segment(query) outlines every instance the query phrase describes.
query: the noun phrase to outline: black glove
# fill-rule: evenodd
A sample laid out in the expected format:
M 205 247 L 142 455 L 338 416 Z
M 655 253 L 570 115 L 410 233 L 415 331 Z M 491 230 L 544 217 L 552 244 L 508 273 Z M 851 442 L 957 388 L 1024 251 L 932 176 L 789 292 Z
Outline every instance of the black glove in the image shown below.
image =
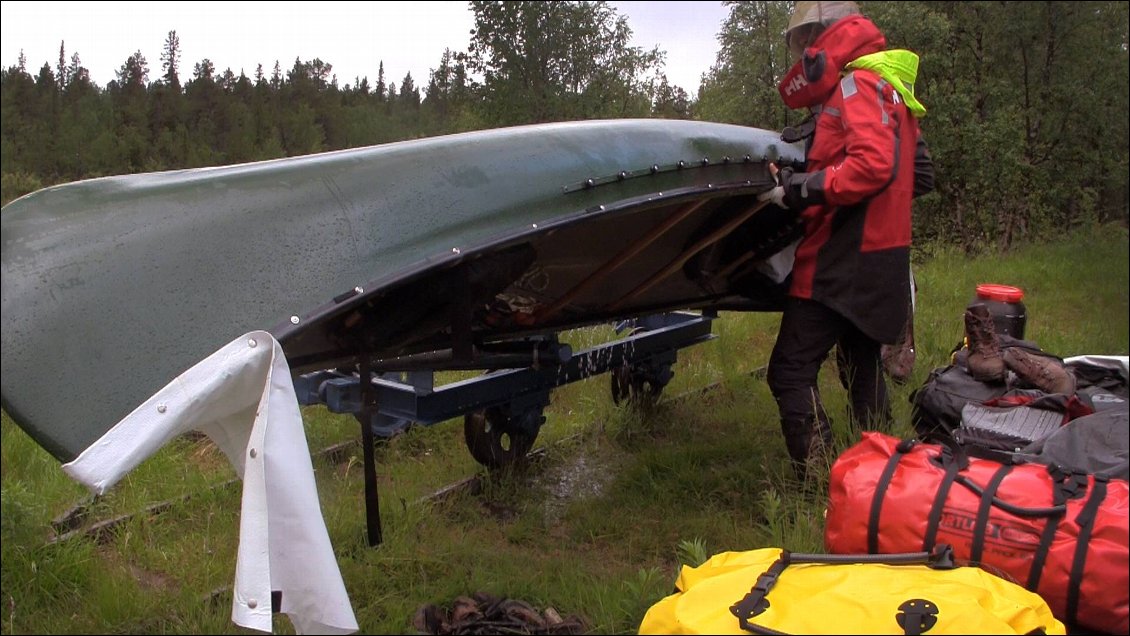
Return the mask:
M 772 202 L 780 207 L 798 212 L 812 205 L 824 203 L 823 187 L 824 171 L 814 173 L 798 172 L 792 167 L 783 167 L 778 170 L 776 177 L 779 185 L 771 190 L 759 195 L 759 200 Z
M 793 168 L 785 167 L 778 172 L 778 180 L 784 191 L 783 196 L 783 202 L 787 208 L 799 211 L 813 205 L 821 204 L 825 201 L 823 188 L 824 172 L 820 171 L 814 173 L 804 172 L 796 172 Z

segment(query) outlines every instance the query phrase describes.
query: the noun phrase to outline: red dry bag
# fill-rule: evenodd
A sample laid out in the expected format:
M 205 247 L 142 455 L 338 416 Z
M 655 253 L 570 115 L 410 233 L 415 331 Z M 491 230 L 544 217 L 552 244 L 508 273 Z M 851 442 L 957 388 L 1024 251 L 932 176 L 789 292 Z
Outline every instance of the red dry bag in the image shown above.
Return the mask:
M 825 549 L 832 553 L 896 553 L 932 550 L 937 543 L 951 543 L 957 560 L 975 565 L 1041 594 L 1059 620 L 1081 628 L 1123 634 L 1130 632 L 1130 531 L 1128 525 L 1128 482 L 1063 471 L 1057 467 L 1031 463 L 1005 463 L 988 458 L 968 456 L 963 448 L 955 443 L 935 444 L 894 438 L 877 432 L 865 432 L 861 441 L 838 457 L 831 472 L 825 534 Z

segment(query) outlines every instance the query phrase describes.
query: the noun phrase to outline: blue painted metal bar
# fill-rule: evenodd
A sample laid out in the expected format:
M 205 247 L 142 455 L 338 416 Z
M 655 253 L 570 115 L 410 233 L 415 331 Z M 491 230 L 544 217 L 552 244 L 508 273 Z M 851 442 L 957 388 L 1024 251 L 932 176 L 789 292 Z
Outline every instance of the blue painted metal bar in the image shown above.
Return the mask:
M 676 350 L 716 338 L 711 332 L 711 323 L 715 316 L 709 313 L 673 312 L 639 320 L 645 329 L 619 339 L 578 352 L 559 364 L 548 364 L 492 371 L 482 376 L 435 387 L 392 380 L 388 374 L 377 374 L 371 381 L 375 391 L 378 412 L 384 416 L 429 425 L 492 406 L 515 403 L 527 398 L 538 400 L 557 387 L 601 374 L 621 365 L 649 361 L 662 365 L 675 362 Z M 300 375 L 294 378 L 300 404 L 308 405 L 324 403 L 333 413 L 359 413 L 362 409 L 360 376 L 333 371 L 320 371 Z

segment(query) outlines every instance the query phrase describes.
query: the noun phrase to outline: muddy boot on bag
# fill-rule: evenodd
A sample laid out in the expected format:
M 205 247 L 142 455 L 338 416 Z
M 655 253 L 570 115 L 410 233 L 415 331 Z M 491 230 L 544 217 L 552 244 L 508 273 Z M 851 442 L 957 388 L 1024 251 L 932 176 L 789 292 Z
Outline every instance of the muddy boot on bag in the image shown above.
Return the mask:
M 1076 389 L 1076 382 L 1073 374 L 1055 360 L 1044 356 L 1034 355 L 1025 350 L 1018 347 L 1006 347 L 1003 351 L 1002 357 L 1008 369 L 1012 370 L 1018 378 L 1047 393 L 1073 395 Z
M 966 336 L 969 353 L 966 364 L 970 375 L 977 380 L 984 382 L 1004 382 L 1007 371 L 995 330 L 991 314 L 984 304 L 976 304 L 969 307 L 964 314 Z

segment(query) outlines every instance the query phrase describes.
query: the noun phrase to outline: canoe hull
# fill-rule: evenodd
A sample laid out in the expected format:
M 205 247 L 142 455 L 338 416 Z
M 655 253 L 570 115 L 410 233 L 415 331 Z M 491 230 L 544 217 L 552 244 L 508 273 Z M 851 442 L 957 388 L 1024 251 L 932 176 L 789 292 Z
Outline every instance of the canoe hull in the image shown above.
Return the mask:
M 743 306 L 772 309 L 779 289 L 748 273 L 749 265 L 778 250 L 792 219 L 757 205 L 756 194 L 771 186 L 768 161 L 800 162 L 800 151 L 766 131 L 722 124 L 652 120 L 616 120 L 542 125 L 468 133 L 254 164 L 98 179 L 47 188 L 6 205 L 2 212 L 3 354 L 0 388 L 4 407 L 17 423 L 60 461 L 69 461 L 170 380 L 244 332 L 264 328 L 280 341 L 294 373 L 376 359 L 392 369 L 398 357 L 443 349 L 465 358 L 489 343 L 670 309 Z M 761 241 L 761 252 L 727 273 L 724 268 Z

